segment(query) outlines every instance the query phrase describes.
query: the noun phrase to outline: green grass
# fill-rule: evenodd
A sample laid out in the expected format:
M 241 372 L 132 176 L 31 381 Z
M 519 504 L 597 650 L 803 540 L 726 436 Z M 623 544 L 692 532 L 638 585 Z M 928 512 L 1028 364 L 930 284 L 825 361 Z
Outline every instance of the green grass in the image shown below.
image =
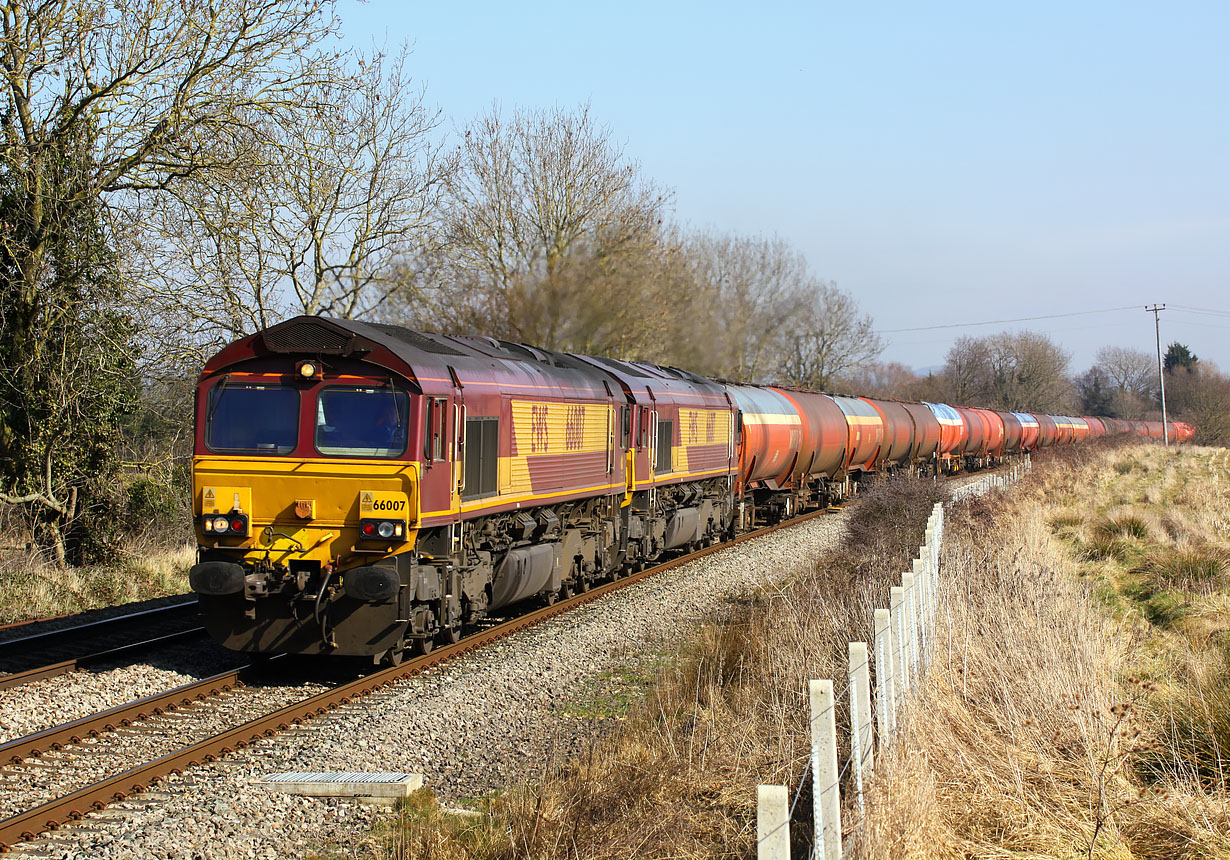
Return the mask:
M 587 682 L 581 695 L 560 710 L 566 718 L 600 721 L 624 719 L 633 707 L 644 700 L 645 696 L 654 686 L 662 670 L 673 661 L 666 656 L 659 654 L 638 657 L 632 663 L 605 671 Z
M 1218 585 L 1223 583 L 1226 575 L 1230 570 L 1230 552 L 1217 547 L 1196 547 L 1192 548 L 1158 547 L 1147 553 L 1138 571 L 1149 576 L 1158 587 L 1192 589 Z
M 1093 532 L 1096 536 L 1108 538 L 1121 537 L 1132 538 L 1138 540 L 1147 540 L 1150 536 L 1150 531 L 1147 523 L 1138 516 L 1129 514 L 1116 517 L 1105 517 L 1093 526 Z

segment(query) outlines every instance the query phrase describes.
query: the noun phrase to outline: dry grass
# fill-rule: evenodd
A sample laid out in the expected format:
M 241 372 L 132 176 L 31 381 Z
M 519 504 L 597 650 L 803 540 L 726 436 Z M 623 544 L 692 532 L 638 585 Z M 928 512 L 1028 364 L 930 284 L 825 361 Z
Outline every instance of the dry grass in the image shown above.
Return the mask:
M 185 544 L 177 547 L 162 549 L 140 547 L 122 555 L 113 565 L 62 569 L 26 550 L 10 549 L 0 557 L 0 623 L 78 612 L 188 591 L 187 570 L 195 561 L 195 544 Z
M 511 790 L 489 802 L 481 832 L 504 832 L 507 841 L 473 838 L 473 829 L 460 835 L 433 814 L 405 815 L 385 838 L 380 857 L 511 858 L 747 857 L 755 855 L 755 785 L 766 781 L 797 785 L 810 752 L 804 689 L 809 677 L 845 679 L 848 641 L 869 641 L 873 607 L 886 604 L 889 585 L 907 566 L 922 538 L 926 519 L 940 492 L 927 482 L 892 481 L 877 488 L 852 509 L 848 527 L 859 536 L 812 571 L 732 608 L 720 622 L 705 627 L 685 650 L 663 664 L 646 698 L 623 719 L 596 726 L 597 740 L 581 758 L 552 763 L 536 784 Z M 809 794 L 798 802 L 796 856 L 807 856 Z M 889 529 L 873 527 L 876 522 L 893 524 Z
M 861 824 L 846 802 L 847 858 L 1186 858 L 1230 856 L 1230 598 L 1216 563 L 1230 519 L 1229 462 L 1224 452 L 1110 448 L 1062 452 L 1007 497 L 978 500 L 948 519 L 946 614 L 931 674 L 913 702 L 908 720 L 868 788 L 868 814 Z M 578 759 L 550 764 L 538 781 L 490 798 L 478 819 L 456 819 L 421 798 L 379 834 L 375 857 L 508 860 L 512 858 L 753 857 L 755 784 L 788 783 L 796 803 L 793 856 L 809 857 L 810 789 L 794 795 L 809 752 L 803 684 L 810 677 L 831 677 L 844 687 L 847 641 L 868 641 L 873 607 L 887 605 L 887 588 L 909 564 L 933 499 L 926 485 L 888 487 L 856 508 L 846 549 L 782 587 L 733 608 L 721 622 L 705 628 L 687 650 L 664 661 L 641 706 L 618 702 L 620 719 L 598 719 L 595 743 Z M 847 714 L 839 708 L 839 736 L 845 744 Z
M 1213 526 L 1230 515 L 1226 469 L 1209 468 L 1225 452 L 1122 448 L 1097 452 L 1060 468 L 1039 468 L 1008 503 L 977 501 L 962 515 L 949 516 L 946 543 L 948 619 L 932 672 L 885 767 L 876 776 L 859 853 L 867 858 L 1002 857 L 1194 858 L 1230 855 L 1230 799 L 1225 776 L 1230 760 L 1230 674 L 1226 670 L 1223 617 L 1221 531 Z M 1114 611 L 1107 614 L 1095 593 Z

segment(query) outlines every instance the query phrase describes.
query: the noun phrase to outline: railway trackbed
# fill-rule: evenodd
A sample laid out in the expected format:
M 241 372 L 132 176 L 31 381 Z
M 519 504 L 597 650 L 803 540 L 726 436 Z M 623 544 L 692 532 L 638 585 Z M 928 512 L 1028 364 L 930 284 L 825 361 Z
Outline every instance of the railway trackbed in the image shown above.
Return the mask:
M 0 673 L 0 690 L 68 673 L 92 664 L 125 658 L 182 641 L 206 636 L 204 628 L 199 622 L 197 602 L 191 601 L 124 614 L 93 622 L 0 641 Z
M 782 524 L 764 528 L 672 560 L 474 634 L 453 645 L 440 647 L 424 656 L 306 696 L 302 685 L 278 688 L 245 685 L 236 670 L 0 745 L 0 765 L 4 778 L 0 806 L 0 850 L 5 850 L 136 794 L 147 792 L 161 781 L 302 724 L 399 681 L 454 658 L 475 651 L 543 621 L 651 577 L 742 542 L 818 517 L 826 511 L 816 511 Z

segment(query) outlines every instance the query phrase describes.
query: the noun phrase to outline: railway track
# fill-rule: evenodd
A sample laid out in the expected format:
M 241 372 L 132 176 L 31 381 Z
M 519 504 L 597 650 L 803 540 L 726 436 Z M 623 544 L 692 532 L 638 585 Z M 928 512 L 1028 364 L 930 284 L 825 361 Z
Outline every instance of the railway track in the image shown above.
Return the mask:
M 11 798 L 0 806 L 9 817 L 0 820 L 0 850 L 6 850 L 109 805 L 146 791 L 167 777 L 220 758 L 370 694 L 382 688 L 457 657 L 475 651 L 536 624 L 654 576 L 732 546 L 828 513 L 821 510 L 693 552 L 470 635 L 457 644 L 438 647 L 428 654 L 333 687 L 185 743 L 159 756 L 109 765 L 110 776 L 61 791 L 54 798 L 25 806 Z M 160 723 L 189 721 L 197 711 L 206 716 L 245 689 L 240 669 L 219 675 L 0 745 L 0 766 L 11 784 L 14 772 L 29 781 L 47 784 L 48 779 L 28 780 L 24 766 L 33 761 L 54 767 L 69 758 L 79 761 L 113 753 L 109 737 L 120 732 L 161 731 Z
M 0 642 L 0 673 L 0 690 L 67 673 L 91 664 L 125 657 L 187 639 L 205 637 L 204 627 L 198 621 L 197 601 L 190 601 L 126 614 L 84 624 L 44 632 Z

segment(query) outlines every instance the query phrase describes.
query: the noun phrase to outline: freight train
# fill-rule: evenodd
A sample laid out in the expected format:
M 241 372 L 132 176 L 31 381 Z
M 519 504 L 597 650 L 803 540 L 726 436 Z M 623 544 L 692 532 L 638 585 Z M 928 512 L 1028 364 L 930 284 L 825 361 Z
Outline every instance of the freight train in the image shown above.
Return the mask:
M 397 663 L 407 651 L 426 652 L 438 641 L 451 642 L 490 612 L 525 601 L 548 602 L 643 568 L 666 553 L 702 546 L 848 498 L 872 474 L 901 470 L 934 474 L 994 464 L 1009 455 L 1109 434 L 1163 435 L 1161 423 L 1036 414 L 845 396 L 771 386 L 725 384 L 673 367 L 556 352 L 484 337 L 428 334 L 389 325 L 299 316 L 233 343 L 207 362 L 196 389 L 193 488 L 199 556 L 189 575 L 210 634 L 228 648 L 246 652 L 350 655 Z M 1172 423 L 1171 438 L 1188 438 L 1192 428 Z

